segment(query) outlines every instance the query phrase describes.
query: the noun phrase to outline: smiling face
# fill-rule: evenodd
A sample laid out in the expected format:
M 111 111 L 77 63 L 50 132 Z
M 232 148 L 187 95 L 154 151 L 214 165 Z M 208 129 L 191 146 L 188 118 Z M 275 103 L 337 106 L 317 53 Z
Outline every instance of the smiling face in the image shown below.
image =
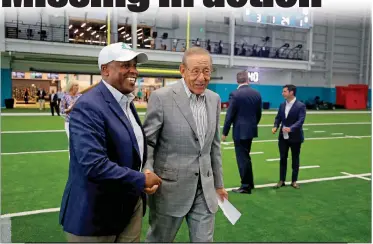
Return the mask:
M 190 55 L 186 58 L 184 63 L 180 65 L 180 71 L 187 85 L 191 92 L 197 95 L 203 94 L 207 87 L 209 83 L 211 76 L 212 65 L 210 56 L 205 54 L 200 54 L 196 53 Z
M 101 66 L 101 73 L 104 80 L 109 84 L 118 90 L 123 94 L 128 94 L 134 91 L 135 89 L 136 80 L 138 76 L 137 63 L 135 59 L 126 62 L 113 61 L 107 64 Z

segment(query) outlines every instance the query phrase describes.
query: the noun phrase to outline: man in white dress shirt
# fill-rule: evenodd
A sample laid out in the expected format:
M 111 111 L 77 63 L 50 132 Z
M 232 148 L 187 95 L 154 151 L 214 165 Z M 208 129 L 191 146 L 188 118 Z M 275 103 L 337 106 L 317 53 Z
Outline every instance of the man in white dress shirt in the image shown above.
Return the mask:
M 146 194 L 153 194 L 162 182 L 160 178 L 152 172 L 141 172 L 147 158 L 146 146 L 146 140 L 140 119 L 133 104 L 135 84 L 138 75 L 137 64 L 147 62 L 146 54 L 133 51 L 126 43 L 116 43 L 104 47 L 99 54 L 98 62 L 102 77 L 102 81 L 79 98 L 71 110 L 69 126 L 70 132 L 70 157 L 69 174 L 61 205 L 60 218 L 60 223 L 67 235 L 68 242 L 88 242 L 92 243 L 103 242 L 140 242 L 142 219 L 146 209 Z

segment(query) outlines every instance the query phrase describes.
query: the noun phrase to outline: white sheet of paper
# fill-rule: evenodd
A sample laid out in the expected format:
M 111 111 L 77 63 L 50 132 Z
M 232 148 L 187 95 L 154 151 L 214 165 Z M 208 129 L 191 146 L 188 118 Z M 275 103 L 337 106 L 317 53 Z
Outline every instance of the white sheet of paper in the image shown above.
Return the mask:
M 226 199 L 224 199 L 224 202 L 221 201 L 219 197 L 217 197 L 219 206 L 227 218 L 232 224 L 232 225 L 236 225 L 235 224 L 241 216 L 241 213 Z

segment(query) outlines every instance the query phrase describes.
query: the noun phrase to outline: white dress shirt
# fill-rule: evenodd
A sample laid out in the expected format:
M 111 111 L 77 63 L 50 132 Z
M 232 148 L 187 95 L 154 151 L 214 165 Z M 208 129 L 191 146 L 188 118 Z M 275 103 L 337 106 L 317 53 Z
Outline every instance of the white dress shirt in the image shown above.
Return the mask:
M 137 141 L 140 152 L 141 165 L 140 170 L 141 172 L 142 168 L 144 149 L 144 139 L 143 134 L 141 128 L 137 122 L 130 108 L 130 103 L 134 100 L 135 96 L 131 93 L 126 95 L 123 94 L 115 88 L 103 80 L 102 79 L 103 82 L 112 94 L 117 102 L 118 102 L 120 106 L 130 122 L 134 131 Z
M 289 112 L 294 104 L 296 100 L 296 98 L 293 99 L 293 100 L 289 102 L 287 100 L 286 103 L 285 112 L 285 116 L 287 119 Z M 283 132 L 283 137 L 285 140 L 289 139 L 289 134 L 287 132 Z
M 239 84 L 237 88 L 238 89 L 243 86 L 248 86 L 248 84 L 244 83 L 243 84 Z
M 205 94 L 202 94 L 197 97 L 196 95 L 191 92 L 186 83 L 184 79 L 182 79 L 182 82 L 184 86 L 186 94 L 190 100 L 190 106 L 197 128 L 197 132 L 201 147 L 204 145 L 204 142 L 207 130 L 208 123 L 207 122 L 207 118 L 206 99 Z
M 285 115 L 287 119 L 288 115 L 289 112 L 296 100 L 296 96 L 292 101 L 288 102 L 289 101 L 286 101 L 285 114 Z

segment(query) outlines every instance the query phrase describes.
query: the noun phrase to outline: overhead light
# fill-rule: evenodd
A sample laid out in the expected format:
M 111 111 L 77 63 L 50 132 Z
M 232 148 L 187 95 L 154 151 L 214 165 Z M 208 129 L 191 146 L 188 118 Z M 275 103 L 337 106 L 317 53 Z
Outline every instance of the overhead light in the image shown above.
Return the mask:
M 82 28 L 86 26 L 86 23 L 83 23 L 81 26 Z
M 106 27 L 106 25 L 104 25 L 100 27 L 100 30 Z
M 150 48 L 152 46 L 150 45 L 143 45 L 146 47 Z
M 83 33 L 82 33 L 78 36 L 83 36 L 85 34 Z
M 148 37 L 147 39 L 144 40 L 144 42 L 149 41 Z
M 125 40 L 131 40 L 133 38 L 130 37 Z
M 117 30 L 120 31 L 125 28 L 124 27 L 124 26 L 120 28 Z
M 93 28 L 91 27 L 90 27 L 86 30 L 89 31 Z
M 69 25 L 69 29 L 71 29 L 73 26 L 74 25 Z
M 99 35 L 96 35 L 96 38 L 99 38 Z
M 74 32 L 75 35 L 79 30 L 77 28 Z
M 125 37 L 127 37 L 131 34 L 126 34 Z
M 140 29 L 137 30 L 137 32 L 142 31 L 141 27 Z
M 125 34 L 127 32 L 124 31 L 120 34 Z
M 96 31 L 94 31 L 90 34 L 92 35 L 96 34 Z
M 140 33 L 136 36 L 141 36 L 143 34 L 141 33 Z
M 137 38 L 139 39 L 140 40 L 144 37 L 141 36 Z

